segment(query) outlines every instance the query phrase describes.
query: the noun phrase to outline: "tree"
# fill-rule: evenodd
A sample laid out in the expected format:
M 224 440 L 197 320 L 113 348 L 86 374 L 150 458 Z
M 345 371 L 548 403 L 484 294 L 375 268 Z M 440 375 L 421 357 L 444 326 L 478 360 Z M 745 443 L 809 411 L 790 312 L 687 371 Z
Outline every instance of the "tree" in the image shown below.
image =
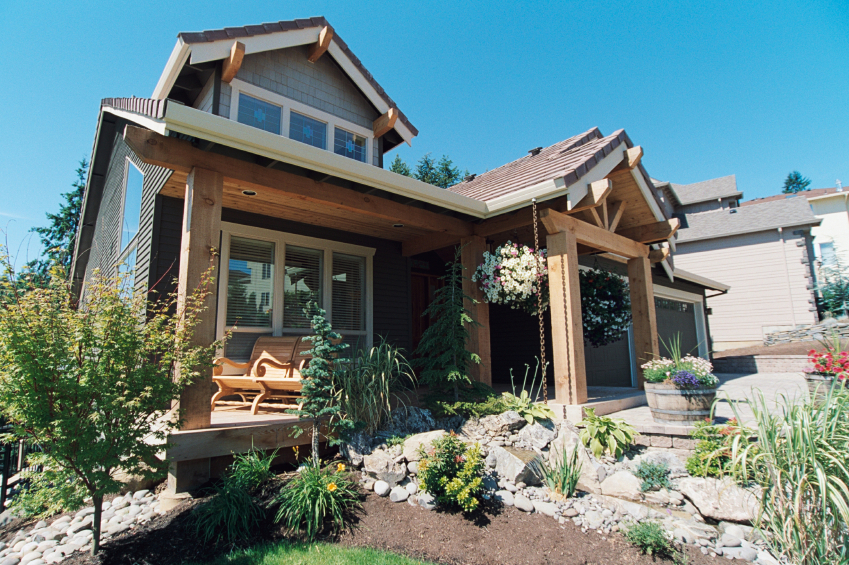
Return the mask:
M 462 290 L 463 274 L 464 268 L 460 260 L 462 248 L 458 248 L 453 261 L 447 264 L 446 274 L 442 276 L 443 286 L 434 292 L 434 299 L 423 314 L 434 321 L 424 333 L 416 350 L 417 358 L 412 363 L 422 368 L 421 379 L 435 388 L 441 388 L 449 385 L 453 387 L 455 402 L 459 401 L 458 383 L 471 383 L 469 368 L 472 363 L 480 364 L 481 360 L 478 355 L 467 350 L 466 345 L 469 339 L 469 326 L 481 325 L 471 317 L 471 313 L 466 307 L 466 300 L 473 304 L 475 300 L 464 294 Z
M 35 280 L 40 284 L 44 284 L 53 265 L 60 266 L 66 273 L 70 270 L 83 199 L 88 165 L 87 160 L 82 158 L 76 171 L 76 178 L 72 185 L 72 190 L 61 195 L 64 200 L 60 205 L 59 212 L 55 214 L 51 213 L 46 214 L 49 224 L 45 227 L 35 227 L 30 230 L 38 234 L 44 249 L 42 257 L 29 262 L 27 267 Z
M 396 154 L 394 159 L 390 166 L 389 170 L 395 173 L 403 175 L 403 176 L 412 177 L 412 173 L 409 166 L 400 158 L 400 155 Z
M 340 407 L 335 402 L 333 373 L 334 363 L 345 364 L 347 360 L 338 358 L 338 354 L 347 348 L 348 344 L 340 343 L 342 337 L 332 330 L 331 324 L 326 320 L 326 312 L 311 300 L 304 309 L 305 316 L 311 320 L 314 334 L 303 339 L 312 342 L 313 347 L 309 352 L 311 358 L 308 365 L 302 372 L 302 381 L 301 396 L 304 402 L 299 409 L 286 410 L 302 419 L 312 419 L 312 456 L 314 465 L 317 469 L 319 465 L 319 435 L 322 421 L 330 419 L 339 413 Z
M 786 194 L 793 194 L 807 190 L 807 187 L 811 184 L 811 180 L 802 176 L 800 172 L 794 171 L 788 174 L 784 182 L 784 187 L 782 192 Z
M 21 290 L 8 255 L 4 251 L 0 260 L 8 277 L 1 283 L 10 299 L 0 305 L 0 412 L 12 425 L 15 437 L 40 446 L 41 452 L 28 456 L 29 464 L 44 467 L 36 479 L 41 489 L 31 489 L 28 494 L 52 505 L 70 509 L 81 506 L 86 495 L 92 497 L 94 505 L 92 555 L 99 547 L 103 495 L 118 492 L 123 485 L 116 478 L 118 472 L 152 478 L 164 476 L 169 463 L 157 458 L 168 432 L 178 427 L 180 420 L 167 417 L 170 403 L 178 398 L 182 389 L 212 367 L 213 355 L 223 344 L 222 340 L 207 346 L 193 344 L 193 331 L 204 311 L 204 299 L 209 295 L 213 280 L 208 272 L 200 286 L 186 298 L 185 305 L 178 309 L 176 293 L 149 304 L 143 291 L 128 296 L 121 277 L 106 278 L 96 272 L 87 285 L 85 304 L 78 308 L 69 282 L 61 268 L 54 266 L 42 288 L 32 284 Z
M 438 162 L 434 161 L 428 153 L 421 157 L 416 166 L 415 171 L 412 171 L 408 165 L 397 154 L 390 166 L 390 171 L 410 177 L 443 188 L 447 188 L 460 182 L 469 172 L 461 173 L 458 167 L 454 166 L 452 160 L 445 155 L 442 156 Z

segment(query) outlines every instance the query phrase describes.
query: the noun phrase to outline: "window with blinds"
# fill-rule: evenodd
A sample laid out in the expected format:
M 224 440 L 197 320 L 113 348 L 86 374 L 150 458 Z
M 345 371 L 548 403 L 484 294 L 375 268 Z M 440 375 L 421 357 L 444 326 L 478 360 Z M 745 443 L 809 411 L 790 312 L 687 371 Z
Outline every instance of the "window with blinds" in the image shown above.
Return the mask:
M 274 249 L 274 243 L 240 237 L 232 236 L 230 242 L 229 257 L 226 320 L 226 326 L 270 328 L 272 324 L 272 313 Z
M 332 290 L 332 321 L 334 329 L 340 331 L 365 331 L 365 258 L 339 253 L 333 253 Z
M 310 328 L 310 320 L 305 316 L 303 311 L 308 302 L 312 300 L 323 306 L 322 296 L 323 286 L 323 251 L 301 247 L 286 245 L 285 250 L 284 296 L 283 317 L 283 327 L 288 329 L 297 328 Z

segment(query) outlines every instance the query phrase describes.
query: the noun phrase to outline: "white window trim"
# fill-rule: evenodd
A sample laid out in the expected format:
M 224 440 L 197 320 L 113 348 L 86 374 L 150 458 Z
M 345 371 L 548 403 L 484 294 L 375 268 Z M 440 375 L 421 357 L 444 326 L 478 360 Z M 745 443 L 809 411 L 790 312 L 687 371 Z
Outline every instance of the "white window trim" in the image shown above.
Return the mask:
M 220 259 L 216 332 L 219 340 L 230 327 L 226 326 L 226 300 L 229 281 L 229 257 L 231 236 L 238 236 L 275 243 L 273 296 L 271 308 L 277 314 L 272 316 L 271 334 L 275 336 L 287 334 L 304 334 L 307 329 L 283 329 L 282 324 L 282 316 L 278 313 L 283 312 L 284 278 L 279 268 L 285 263 L 285 245 L 290 245 L 322 250 L 324 263 L 322 299 L 328 320 L 332 323 L 332 267 L 333 253 L 338 252 L 365 258 L 366 290 L 365 319 L 365 347 L 371 347 L 373 342 L 373 306 L 374 302 L 373 279 L 373 257 L 376 250 L 372 248 L 345 243 L 226 222 L 222 222 L 222 246 Z M 251 333 L 269 333 L 269 328 L 258 328 L 240 327 L 238 332 Z M 340 330 L 344 337 L 346 332 Z
M 708 347 L 704 305 L 704 297 L 700 295 L 676 289 L 664 287 L 654 286 L 654 293 L 655 297 L 669 299 L 693 304 L 695 311 L 696 331 L 698 343 L 698 352 L 700 357 L 708 359 Z
M 294 111 L 298 113 L 325 123 L 328 127 L 325 150 L 335 154 L 333 148 L 333 142 L 335 138 L 335 127 L 361 136 L 366 138 L 366 156 L 365 165 L 370 163 L 374 132 L 357 124 L 348 121 L 331 114 L 257 86 L 239 79 L 233 79 L 230 84 L 231 88 L 230 119 L 238 124 L 238 116 L 239 94 L 242 93 L 270 104 L 281 107 L 281 136 L 289 139 L 290 112 Z

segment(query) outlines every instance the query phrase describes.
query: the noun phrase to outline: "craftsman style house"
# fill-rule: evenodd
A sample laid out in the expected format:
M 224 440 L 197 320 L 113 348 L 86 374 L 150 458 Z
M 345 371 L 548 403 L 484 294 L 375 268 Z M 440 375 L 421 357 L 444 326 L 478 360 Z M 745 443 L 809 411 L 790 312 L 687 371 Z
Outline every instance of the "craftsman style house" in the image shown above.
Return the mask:
M 462 243 L 463 264 L 472 272 L 485 251 L 512 239 L 533 242 L 532 198 L 538 202 L 540 231 L 549 251 L 551 302 L 546 324 L 556 403 L 575 405 L 587 402 L 588 385 L 639 386 L 638 362 L 658 353 L 658 333 L 682 332 L 687 348 L 706 352 L 705 289 L 728 290 L 725 286 L 675 268 L 669 242 L 679 226 L 641 162 L 642 152 L 622 129 L 606 136 L 594 128 L 444 190 L 383 169 L 384 154 L 401 143 L 410 143 L 419 132 L 323 17 L 178 35 L 177 44 L 151 97 L 102 100 L 72 271 L 74 286 L 82 296 L 94 270 L 128 269 L 139 292 L 193 289 L 209 266 L 216 267 L 217 291 L 209 300 L 210 315 L 197 330 L 196 338 L 209 342 L 236 326 L 224 353 L 228 358 L 245 361 L 260 336 L 298 336 L 310 331 L 301 309 L 308 300 L 319 300 L 335 328 L 352 344 L 369 345 L 380 335 L 410 351 L 424 330 L 421 314 L 453 248 Z M 173 437 L 168 454 L 172 461 L 171 490 L 180 491 L 209 477 L 218 459 L 256 444 L 263 447 L 293 444 L 285 415 L 213 412 L 211 380 L 195 384 L 183 392 L 184 428 Z M 480 300 L 471 307 L 480 326 L 473 329 L 469 346 L 484 359 L 474 375 L 483 382 L 505 382 L 510 367 L 520 369 L 540 352 L 536 319 Z M 629 277 L 634 327 L 621 341 L 597 350 L 583 348 L 578 270 L 598 264 Z M 475 284 L 467 280 L 466 294 L 483 298 Z

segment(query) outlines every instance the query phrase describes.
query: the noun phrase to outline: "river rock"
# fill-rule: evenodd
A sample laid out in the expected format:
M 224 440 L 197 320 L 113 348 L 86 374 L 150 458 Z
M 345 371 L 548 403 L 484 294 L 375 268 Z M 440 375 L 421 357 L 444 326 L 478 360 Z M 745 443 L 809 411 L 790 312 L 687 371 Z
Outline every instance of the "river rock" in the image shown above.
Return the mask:
M 436 504 L 433 496 L 428 493 L 420 493 L 417 497 L 417 499 L 419 506 L 426 510 L 430 510 L 434 509 Z
M 529 513 L 534 511 L 534 506 L 532 502 L 527 498 L 524 495 L 518 494 L 514 496 L 514 504 L 516 508 L 525 512 L 529 512 Z
M 728 533 L 724 533 L 720 538 L 718 544 L 719 546 L 728 548 L 739 547 L 742 545 L 742 540 L 738 537 L 732 535 Z
M 601 512 L 594 510 L 588 510 L 583 516 L 583 522 L 588 528 L 593 529 L 597 529 L 603 525 L 604 521 L 604 517 Z
M 406 474 L 406 465 L 385 451 L 380 450 L 364 457 L 363 464 L 363 468 L 367 473 L 375 478 L 386 482 L 393 486 L 405 478 Z
M 388 495 L 390 491 L 390 485 L 385 481 L 381 480 L 377 480 L 374 484 L 374 491 L 379 497 L 384 497 Z
M 751 492 L 738 486 L 731 479 L 697 478 L 683 478 L 678 481 L 678 490 L 693 502 L 701 515 L 719 521 L 752 522 L 757 514 L 759 504 L 755 495 Z
M 445 436 L 446 432 L 443 430 L 433 430 L 435 431 L 426 432 L 414 435 L 405 440 L 403 446 L 403 454 L 405 459 L 409 462 L 417 462 L 421 460 L 421 451 L 427 452 L 431 448 L 434 441 Z
M 544 449 L 555 439 L 557 432 L 553 423 L 549 421 L 540 421 L 538 420 L 533 423 L 522 428 L 518 435 L 518 440 L 526 442 L 539 450 Z
M 392 502 L 402 502 L 406 500 L 411 495 L 404 487 L 398 486 L 394 486 L 390 492 L 389 497 Z
M 535 500 L 531 502 L 535 511 L 539 513 L 550 517 L 554 516 L 557 510 L 557 506 L 553 503 Z
M 531 486 L 541 484 L 541 478 L 537 470 L 531 466 L 531 461 L 537 458 L 537 454 L 532 451 L 508 447 L 495 446 L 490 448 L 487 458 L 487 465 L 493 468 L 500 477 L 515 484 L 521 482 Z
M 629 500 L 641 500 L 641 480 L 628 471 L 618 471 L 603 481 L 600 486 L 602 494 L 618 498 L 623 498 Z
M 506 506 L 514 506 L 514 494 L 507 490 L 498 490 L 495 494 L 495 498 L 499 501 Z
M 758 551 L 750 547 L 723 547 L 723 555 L 727 557 L 731 557 L 736 559 L 748 561 L 750 562 L 755 560 L 758 556 Z

